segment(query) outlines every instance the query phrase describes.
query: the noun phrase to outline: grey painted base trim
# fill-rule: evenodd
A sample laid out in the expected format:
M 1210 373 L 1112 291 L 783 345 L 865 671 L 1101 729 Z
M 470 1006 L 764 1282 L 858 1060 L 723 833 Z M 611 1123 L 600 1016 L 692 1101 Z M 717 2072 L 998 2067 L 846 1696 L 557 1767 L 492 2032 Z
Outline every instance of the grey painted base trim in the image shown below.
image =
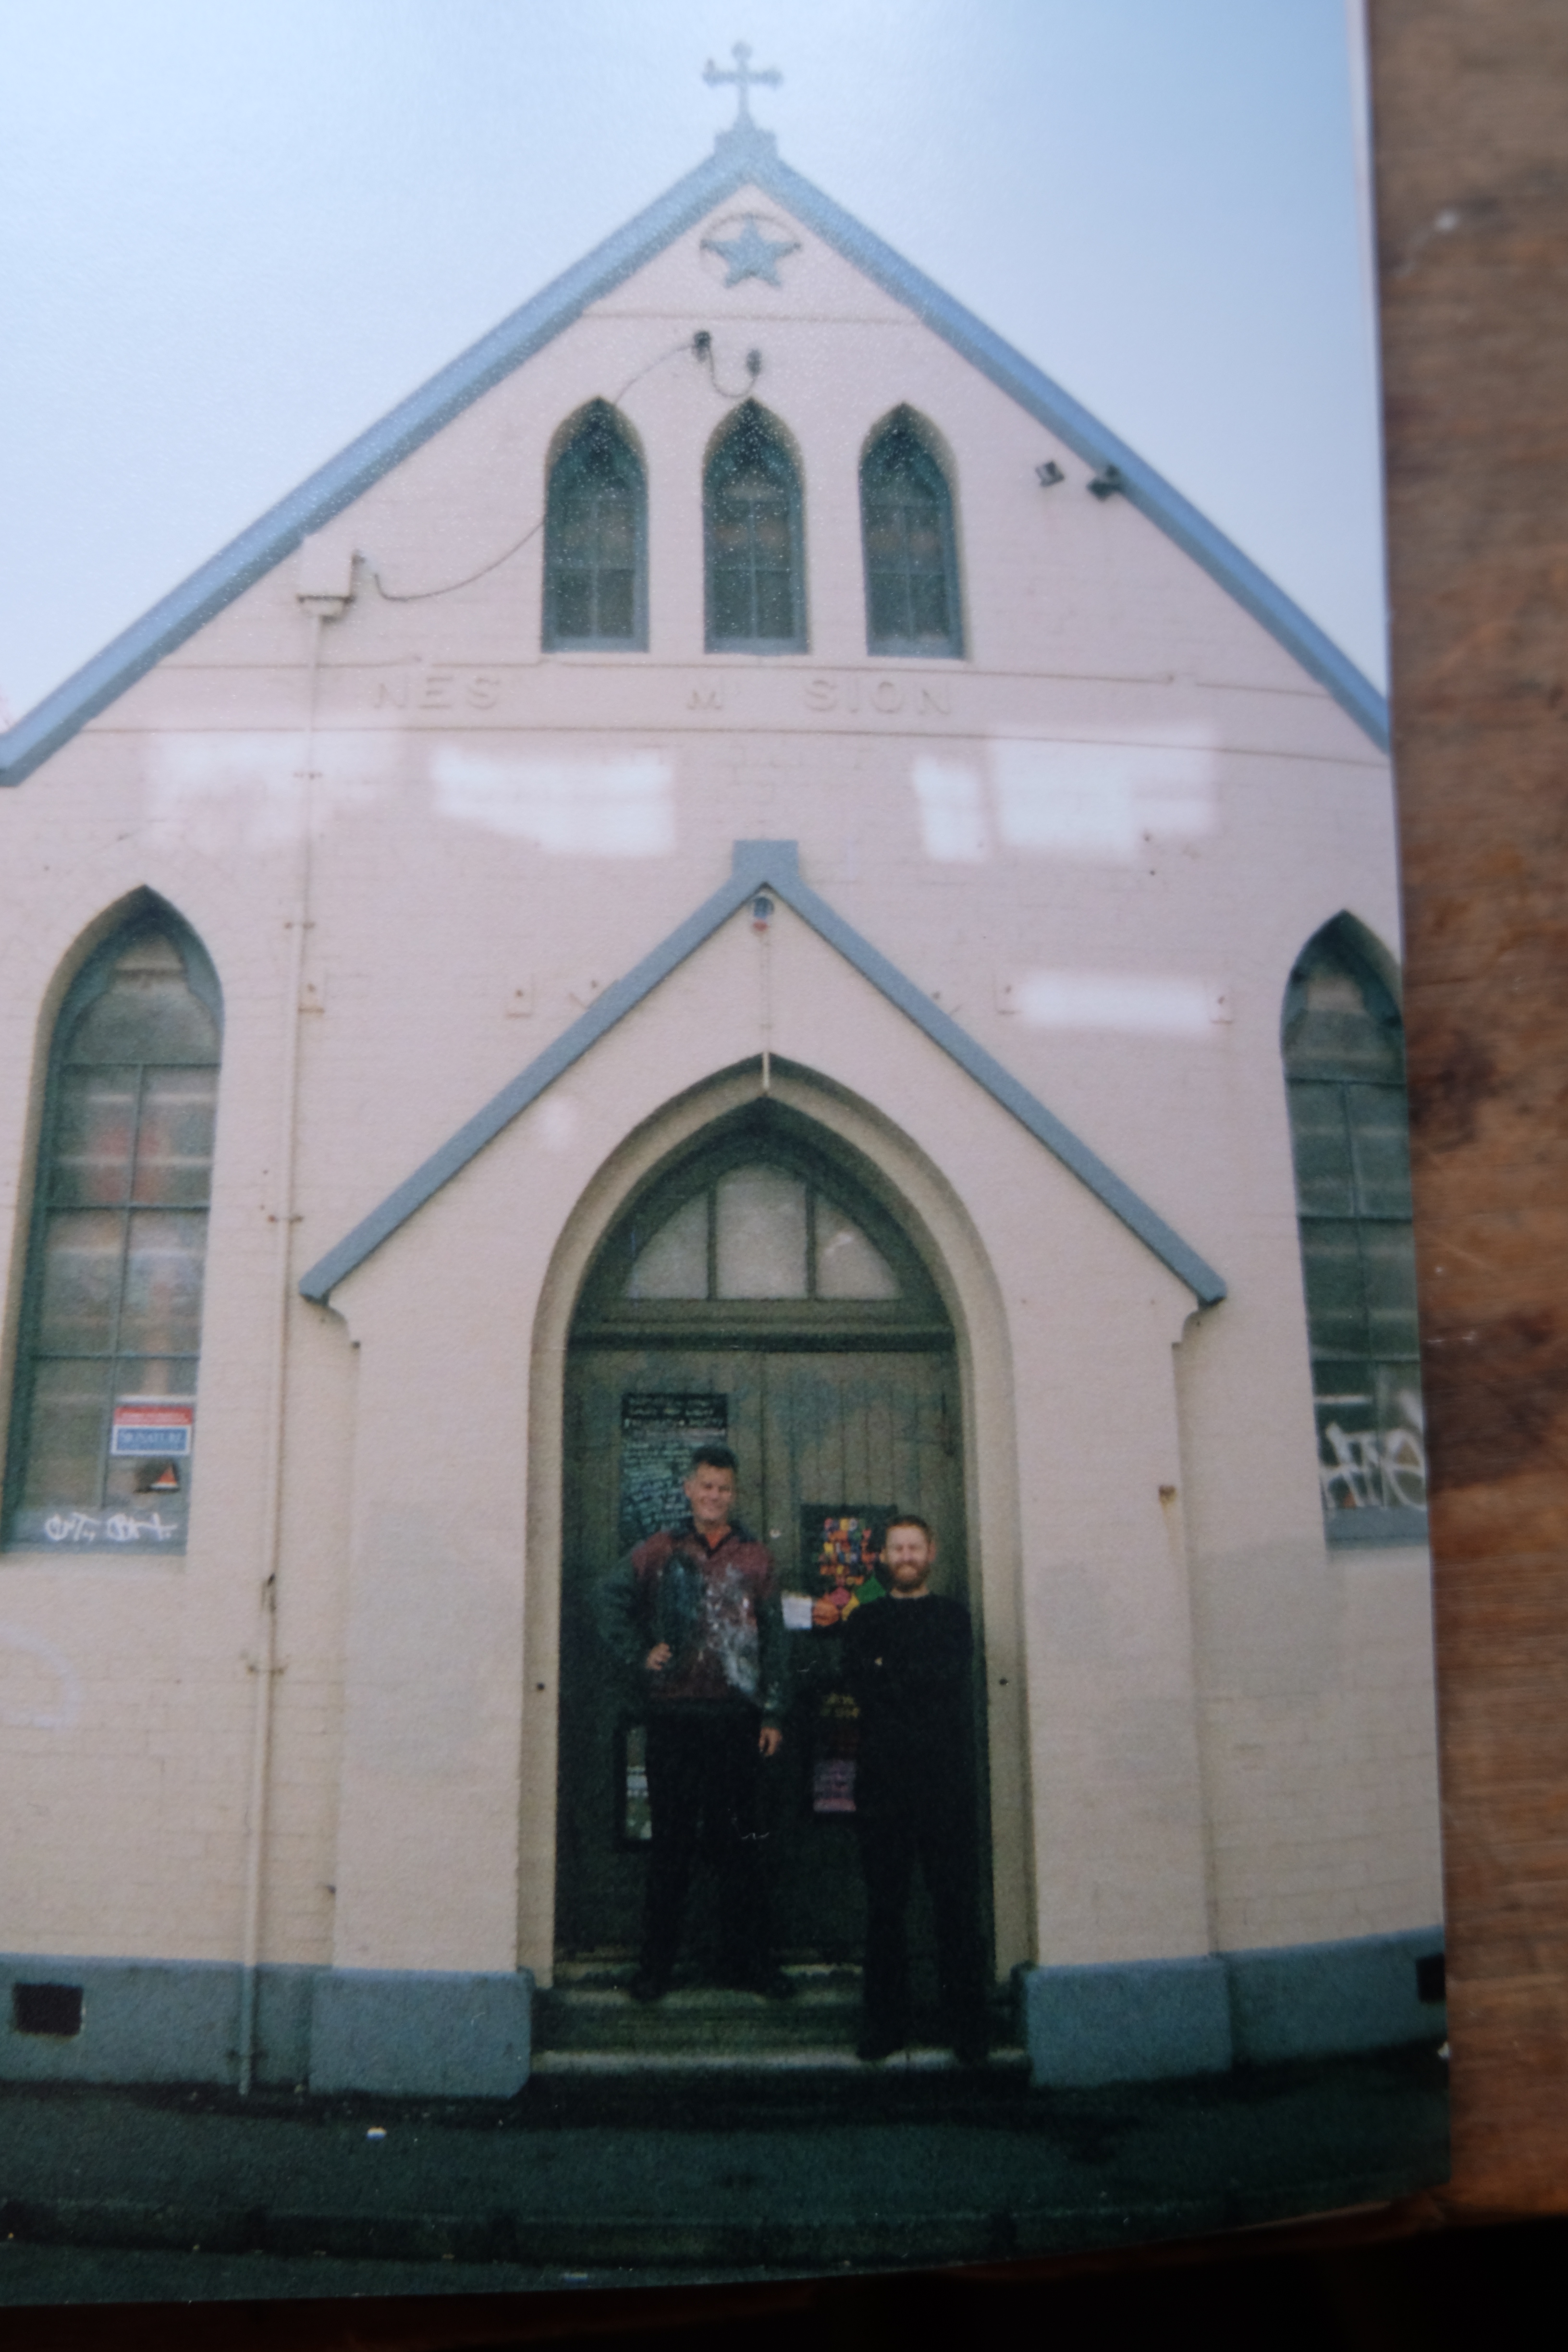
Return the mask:
M 529 1974 L 335 1970 L 270 1965 L 258 1971 L 256 2081 L 264 2086 L 452 2096 L 510 2096 L 528 2080 L 531 2056 L 532 1979 Z M 237 2084 L 242 1972 L 237 1963 L 0 1954 L 0 2081 Z M 46 2024 L 74 2023 L 76 2031 L 26 2031 L 41 2015 Z
M 1325 1943 L 1239 1951 L 1206 1958 L 1020 1969 L 1016 1974 L 1033 2084 L 1063 2087 L 1212 2073 L 1237 2064 L 1362 2053 L 1442 2039 L 1447 2029 L 1439 1978 L 1444 1930 L 1437 1927 Z
M 1437 1961 L 1444 1951 L 1444 1930 L 1438 1926 L 1426 1930 L 1371 1937 L 1343 1942 L 1240 1951 L 1226 1955 L 1236 2053 L 1239 2062 L 1266 2063 L 1294 2057 L 1357 2053 L 1444 2038 L 1447 2029 L 1444 2000 L 1421 1998 L 1425 1962 Z
M 313 1990 L 310 2081 L 312 2091 L 363 2090 L 394 2095 L 507 2097 L 517 2094 L 530 2075 L 532 1978 L 527 1971 L 496 1973 L 325 1970 L 317 1977 Z
M 1040 1968 L 1026 1972 L 1022 1985 L 1024 2029 L 1035 2086 L 1072 2087 L 1226 2072 L 1233 2062 L 1227 1980 L 1223 1960 L 1208 1957 L 1118 1964 Z

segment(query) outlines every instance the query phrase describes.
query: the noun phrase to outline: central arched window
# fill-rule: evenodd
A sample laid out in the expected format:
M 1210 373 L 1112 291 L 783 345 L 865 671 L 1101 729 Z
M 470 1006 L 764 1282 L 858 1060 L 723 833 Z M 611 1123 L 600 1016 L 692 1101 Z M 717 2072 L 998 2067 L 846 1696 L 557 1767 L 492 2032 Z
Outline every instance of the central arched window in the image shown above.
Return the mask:
M 642 648 L 647 644 L 646 486 L 642 463 L 614 411 L 600 400 L 585 410 L 551 467 L 547 504 L 543 639 L 546 649 Z
M 700 1149 L 661 1175 L 629 1206 L 599 1252 L 579 1309 L 579 1338 L 638 1345 L 702 1339 L 727 1345 L 748 1333 L 771 1345 L 919 1345 L 952 1339 L 946 1310 L 921 1259 L 855 1160 L 823 1141 L 812 1123 L 766 1099 L 723 1121 Z
M 757 1160 L 728 1170 L 636 1242 L 624 1292 L 628 1299 L 889 1299 L 900 1290 L 891 1265 L 861 1228 L 816 1188 L 789 1169 Z
M 6 1534 L 9 1544 L 75 1551 L 179 1549 L 184 1543 L 195 1433 L 195 1395 L 221 1030 L 216 976 L 195 937 L 166 908 L 148 907 L 93 955 L 68 992 L 57 1022 L 47 1086 L 7 1464 Z
M 804 650 L 806 643 L 802 501 L 798 470 L 777 426 L 761 407 L 749 400 L 736 413 L 710 452 L 704 480 L 707 605 L 706 640 L 709 651 L 784 652 Z
M 1398 1007 L 1349 919 L 1340 918 L 1311 940 L 1291 973 L 1285 1003 L 1282 1039 L 1288 1088 L 1324 1514 L 1331 1540 L 1365 1542 L 1421 1536 L 1425 1527 L 1426 1482 L 1403 1031 Z
M 910 411 L 900 409 L 874 435 L 860 462 L 860 487 L 866 581 L 868 652 L 882 656 L 955 656 L 963 651 L 952 494 L 946 475 Z

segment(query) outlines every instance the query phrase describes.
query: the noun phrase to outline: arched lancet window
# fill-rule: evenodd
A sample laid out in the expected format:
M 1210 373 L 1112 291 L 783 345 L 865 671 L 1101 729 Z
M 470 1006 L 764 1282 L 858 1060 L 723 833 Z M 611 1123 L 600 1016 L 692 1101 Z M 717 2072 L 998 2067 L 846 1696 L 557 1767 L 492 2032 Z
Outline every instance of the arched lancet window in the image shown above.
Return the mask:
M 963 652 L 952 499 L 945 472 L 922 438 L 910 412 L 900 410 L 875 435 L 860 463 L 860 485 L 869 653 L 883 656 L 956 656 Z
M 614 413 L 605 402 L 593 403 L 552 465 L 547 499 L 543 638 L 545 649 L 612 647 L 639 649 L 647 644 L 646 488 L 643 466 Z
M 723 1173 L 645 1234 L 638 1234 L 624 1294 L 627 1299 L 893 1299 L 901 1287 L 887 1258 L 855 1221 L 794 1170 L 763 1161 L 745 1161 Z
M 1325 1517 L 1331 1540 L 1373 1541 L 1424 1532 L 1426 1489 L 1403 1034 L 1398 1007 L 1347 921 L 1341 919 L 1315 936 L 1292 971 L 1285 1003 L 1283 1035 Z
M 7 1460 L 6 1534 L 10 1545 L 55 1550 L 171 1550 L 184 1546 L 194 1444 L 196 1377 L 221 1033 L 221 999 L 212 966 L 190 930 L 167 910 L 149 906 L 93 954 L 68 992 L 55 1027 L 44 1113 Z
M 805 649 L 806 645 L 802 498 L 797 468 L 775 425 L 754 402 L 742 405 L 710 455 L 704 478 L 708 650 L 716 651 L 784 652 Z

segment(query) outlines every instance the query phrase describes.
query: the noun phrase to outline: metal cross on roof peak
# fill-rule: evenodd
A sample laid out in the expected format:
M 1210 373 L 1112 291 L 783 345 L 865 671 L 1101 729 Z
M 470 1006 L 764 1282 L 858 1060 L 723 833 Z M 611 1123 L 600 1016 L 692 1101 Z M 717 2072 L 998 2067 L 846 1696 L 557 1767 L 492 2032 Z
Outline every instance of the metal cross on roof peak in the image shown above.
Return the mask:
M 783 80 L 782 72 L 777 68 L 753 69 L 749 65 L 752 51 L 749 44 L 737 41 L 731 51 L 736 62 L 732 68 L 719 68 L 710 58 L 705 66 L 703 79 L 710 88 L 733 83 L 737 90 L 737 111 L 734 121 L 736 125 L 752 123 L 749 103 L 749 89 L 752 85 L 777 87 Z

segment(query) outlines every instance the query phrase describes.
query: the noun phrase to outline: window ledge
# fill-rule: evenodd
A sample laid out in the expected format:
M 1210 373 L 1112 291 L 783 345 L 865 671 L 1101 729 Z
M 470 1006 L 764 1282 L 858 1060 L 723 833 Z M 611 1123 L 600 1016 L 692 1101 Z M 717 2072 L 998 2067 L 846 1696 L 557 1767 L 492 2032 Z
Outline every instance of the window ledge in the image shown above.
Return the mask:
M 1331 1547 L 1377 1547 L 1425 1544 L 1428 1541 L 1428 1516 L 1426 1510 L 1409 1507 L 1368 1507 L 1325 1515 L 1325 1536 Z

